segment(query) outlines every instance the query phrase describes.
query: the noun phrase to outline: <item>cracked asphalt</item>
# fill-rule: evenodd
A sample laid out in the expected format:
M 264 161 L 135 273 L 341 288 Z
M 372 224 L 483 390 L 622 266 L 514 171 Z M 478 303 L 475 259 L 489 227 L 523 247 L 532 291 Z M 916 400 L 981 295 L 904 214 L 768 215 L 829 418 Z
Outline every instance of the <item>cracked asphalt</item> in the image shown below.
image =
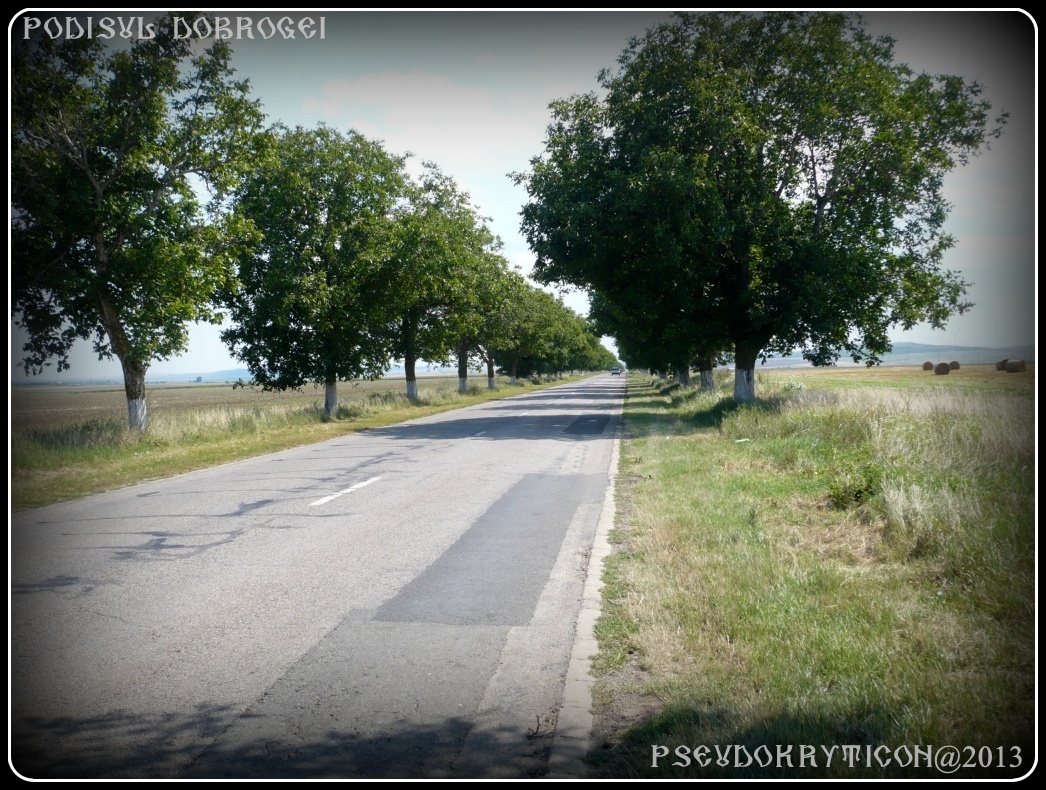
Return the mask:
M 26 778 L 521 778 L 546 775 L 592 543 L 610 477 L 611 450 L 624 389 L 621 378 L 609 375 L 15 515 L 11 527 L 11 763 Z

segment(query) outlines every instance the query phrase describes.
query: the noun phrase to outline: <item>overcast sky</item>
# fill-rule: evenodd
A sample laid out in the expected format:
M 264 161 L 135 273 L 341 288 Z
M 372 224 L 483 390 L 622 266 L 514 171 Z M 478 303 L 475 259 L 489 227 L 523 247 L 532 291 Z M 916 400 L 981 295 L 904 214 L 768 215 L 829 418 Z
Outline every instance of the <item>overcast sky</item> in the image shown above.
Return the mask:
M 323 19 L 323 36 L 232 40 L 234 67 L 248 78 L 270 121 L 312 127 L 322 122 L 342 130 L 352 128 L 382 141 L 392 153 L 412 152 L 414 164 L 431 159 L 468 191 L 503 242 L 510 263 L 529 273 L 534 258 L 519 232 L 519 211 L 527 196 L 506 174 L 527 169 L 530 158 L 542 152 L 550 100 L 596 89 L 599 69 L 613 67 L 628 38 L 667 18 L 668 12 L 421 13 L 313 11 L 289 14 Z M 968 315 L 954 318 L 943 333 L 920 329 L 892 335 L 894 340 L 993 347 L 1034 343 L 1035 283 L 1035 32 L 1030 17 L 1020 12 L 876 12 L 865 14 L 869 32 L 894 36 L 896 58 L 919 71 L 956 74 L 982 82 L 993 109 L 1011 113 L 1001 140 L 946 180 L 946 195 L 954 206 L 945 229 L 959 240 L 944 262 L 973 284 L 967 296 L 977 304 Z M 152 364 L 149 379 L 180 372 L 201 373 L 240 366 L 226 354 L 213 327 L 197 327 L 187 355 Z M 99 362 L 85 345 L 74 354 L 72 370 L 62 377 L 120 376 L 117 362 Z M 583 314 L 588 308 L 584 294 L 572 294 L 566 302 Z M 12 380 L 26 378 L 16 367 L 17 340 L 12 341 Z M 255 26 L 264 15 L 273 21 L 286 14 L 253 12 Z M 127 17 L 139 12 L 112 11 L 89 14 Z M 21 32 L 15 19 L 11 35 Z

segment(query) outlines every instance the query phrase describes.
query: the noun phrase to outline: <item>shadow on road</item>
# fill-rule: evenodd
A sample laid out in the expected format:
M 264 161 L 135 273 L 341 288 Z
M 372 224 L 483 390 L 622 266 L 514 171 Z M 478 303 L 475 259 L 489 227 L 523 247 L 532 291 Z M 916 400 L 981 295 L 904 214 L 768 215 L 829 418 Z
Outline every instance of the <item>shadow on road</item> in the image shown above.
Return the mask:
M 367 737 L 332 729 L 320 738 L 300 739 L 289 725 L 282 733 L 275 721 L 268 737 L 236 746 L 214 746 L 214 742 L 236 716 L 228 706 L 201 706 L 194 715 L 133 715 L 119 711 L 90 719 L 30 717 L 14 721 L 10 762 L 21 776 L 31 779 L 90 779 L 113 778 L 174 779 L 223 779 L 444 778 L 484 775 L 493 768 L 485 762 L 461 758 L 461 751 L 468 737 L 468 754 L 494 754 L 509 732 L 497 729 L 470 734 L 471 722 L 461 718 L 449 718 L 436 725 L 407 725 Z M 525 736 L 527 742 L 517 778 L 533 778 L 545 775 L 553 730 L 550 722 L 536 722 L 534 729 Z M 504 766 L 494 766 L 500 775 Z M 253 717 L 250 712 L 237 719 Z

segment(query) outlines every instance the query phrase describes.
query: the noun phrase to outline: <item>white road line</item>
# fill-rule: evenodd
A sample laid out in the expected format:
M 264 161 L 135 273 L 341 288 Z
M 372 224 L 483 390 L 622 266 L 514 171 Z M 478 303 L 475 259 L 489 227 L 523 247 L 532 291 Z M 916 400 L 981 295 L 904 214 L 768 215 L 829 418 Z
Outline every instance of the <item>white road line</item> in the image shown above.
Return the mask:
M 346 489 L 331 495 L 322 498 L 310 503 L 310 506 L 316 506 L 324 504 L 337 498 L 366 486 L 381 479 L 381 476 L 377 476 L 356 484 Z
M 483 436 L 486 432 L 484 429 L 484 431 L 480 431 L 473 434 L 473 437 Z

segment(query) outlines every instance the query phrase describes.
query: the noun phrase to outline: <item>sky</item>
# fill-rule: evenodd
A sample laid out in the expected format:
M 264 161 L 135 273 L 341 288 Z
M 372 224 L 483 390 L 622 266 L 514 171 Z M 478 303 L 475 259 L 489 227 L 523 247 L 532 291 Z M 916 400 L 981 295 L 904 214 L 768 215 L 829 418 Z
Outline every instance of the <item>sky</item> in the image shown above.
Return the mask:
M 598 90 L 597 73 L 614 66 L 628 39 L 669 18 L 669 11 L 487 12 L 359 12 L 319 11 L 214 12 L 215 16 L 251 17 L 253 40 L 242 29 L 230 42 L 239 78 L 248 78 L 270 121 L 310 128 L 322 123 L 343 130 L 354 128 L 397 154 L 411 153 L 410 168 L 419 173 L 421 161 L 433 160 L 468 193 L 504 244 L 503 255 L 524 274 L 530 271 L 534 258 L 520 232 L 519 210 L 526 201 L 524 188 L 513 184 L 507 174 L 529 170 L 530 159 L 542 153 L 551 100 Z M 921 72 L 956 74 L 981 82 L 994 111 L 1009 112 L 1009 123 L 992 147 L 946 177 L 945 194 L 953 207 L 945 228 L 958 241 L 943 263 L 972 284 L 966 296 L 976 304 L 967 315 L 954 317 L 942 332 L 923 327 L 890 334 L 894 341 L 993 347 L 1032 345 L 1035 340 L 1037 226 L 1035 79 L 1037 35 L 1033 21 L 1023 11 L 872 12 L 864 14 L 868 32 L 895 38 L 895 59 Z M 188 353 L 170 360 L 153 362 L 148 378 L 240 367 L 221 344 L 216 327 L 193 327 Z M 117 361 L 99 361 L 85 342 L 73 352 L 68 379 L 120 376 Z M 312 18 L 314 36 L 260 38 L 281 17 Z M 27 381 L 17 364 L 20 342 L 12 325 L 11 382 Z M 566 304 L 584 315 L 588 299 L 577 291 L 565 295 Z M 129 18 L 144 11 L 79 12 L 88 15 Z M 23 22 L 15 18 L 8 35 L 21 36 Z

